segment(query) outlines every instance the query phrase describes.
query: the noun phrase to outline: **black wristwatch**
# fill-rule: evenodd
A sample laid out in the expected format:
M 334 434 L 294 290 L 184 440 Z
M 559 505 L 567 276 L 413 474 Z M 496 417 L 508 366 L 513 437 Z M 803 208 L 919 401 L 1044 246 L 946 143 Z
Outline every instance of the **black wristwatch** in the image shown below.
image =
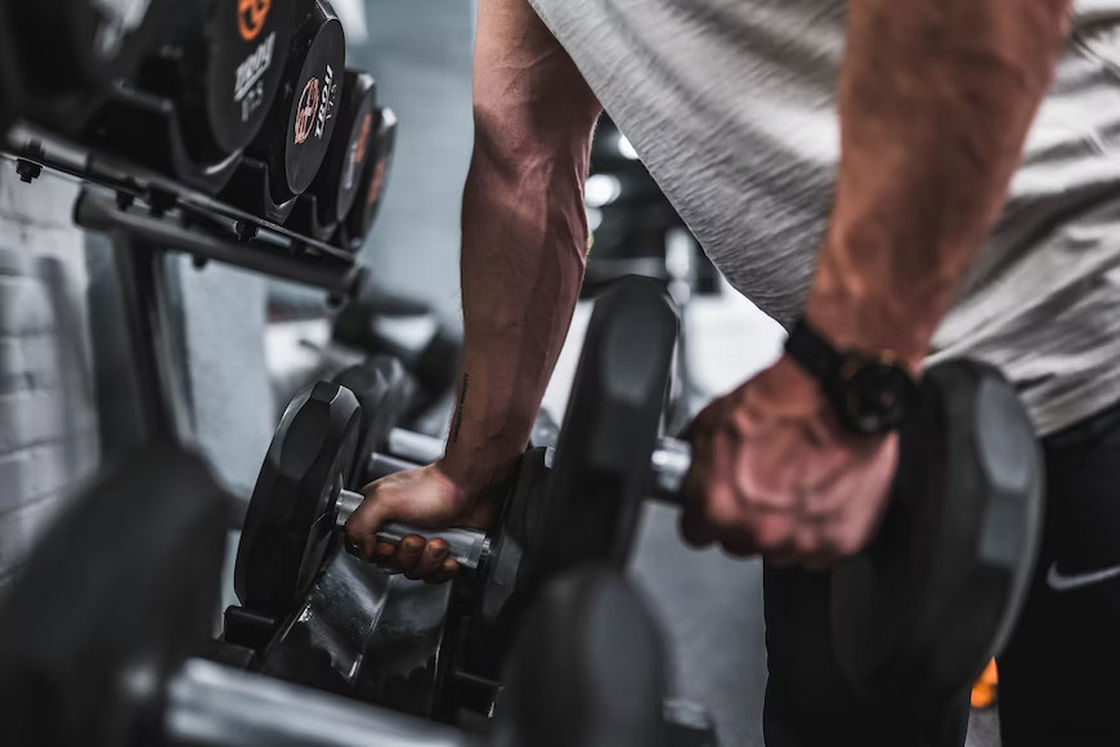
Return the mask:
M 881 435 L 901 427 L 917 401 L 918 385 L 896 355 L 889 351 L 870 353 L 857 350 L 837 350 L 802 318 L 795 324 L 784 349 L 803 369 L 819 381 L 826 396 L 835 409 L 842 424 L 855 433 L 867 435 Z

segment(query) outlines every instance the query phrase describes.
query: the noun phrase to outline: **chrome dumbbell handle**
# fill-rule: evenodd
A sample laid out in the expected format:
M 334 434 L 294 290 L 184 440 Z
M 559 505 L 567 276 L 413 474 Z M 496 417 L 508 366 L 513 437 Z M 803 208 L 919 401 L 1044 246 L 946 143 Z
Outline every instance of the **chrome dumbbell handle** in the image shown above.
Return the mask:
M 393 522 L 382 527 L 377 534 L 378 541 L 399 545 L 406 536 L 417 535 L 430 539 L 442 539 L 449 545 L 449 558 L 457 561 L 461 568 L 471 571 L 477 570 L 489 552 L 490 540 L 482 530 L 467 528 L 452 528 L 438 531 L 413 527 L 405 523 Z M 681 501 L 680 493 L 691 463 L 691 448 L 686 442 L 668 438 L 662 440 L 651 457 L 652 475 L 651 498 L 678 506 Z M 362 494 L 342 489 L 337 500 L 337 523 L 341 528 L 364 499 Z M 442 444 L 437 450 L 427 437 L 420 436 L 423 442 L 417 440 L 413 443 L 428 449 L 430 453 L 442 452 Z M 406 431 L 393 431 L 401 438 L 417 436 Z M 430 454 L 413 453 L 422 458 L 421 463 L 426 463 Z
M 449 552 L 448 557 L 458 563 L 461 569 L 472 571 L 477 570 L 489 552 L 490 540 L 481 529 L 455 528 L 441 530 L 421 529 L 398 522 L 392 522 L 383 526 L 377 533 L 378 541 L 398 545 L 409 535 L 419 535 L 429 540 L 442 539 L 448 544 Z M 363 494 L 341 489 L 337 503 L 337 524 L 341 528 L 364 499 Z
M 651 456 L 652 482 L 650 489 L 651 497 L 663 502 L 679 506 L 683 500 L 681 495 L 685 480 L 691 465 L 691 447 L 686 441 L 665 437 Z

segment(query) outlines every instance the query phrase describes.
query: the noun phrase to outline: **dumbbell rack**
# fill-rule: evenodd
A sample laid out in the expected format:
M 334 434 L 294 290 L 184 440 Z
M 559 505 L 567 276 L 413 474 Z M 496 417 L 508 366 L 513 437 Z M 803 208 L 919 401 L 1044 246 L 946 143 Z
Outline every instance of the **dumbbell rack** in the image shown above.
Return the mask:
M 195 442 L 188 410 L 181 344 L 168 321 L 170 309 L 163 257 L 168 251 L 189 254 L 198 266 L 214 261 L 326 291 L 338 302 L 357 294 L 366 274 L 351 252 L 248 212 L 189 185 L 131 161 L 27 123 L 9 129 L 0 156 L 14 161 L 21 181 L 31 183 L 46 169 L 81 185 L 72 212 L 76 226 L 110 235 L 116 252 L 115 259 L 146 439 L 170 441 L 189 446 Z
M 79 226 L 93 230 L 132 236 L 159 248 L 191 254 L 200 264 L 213 260 L 321 289 L 342 298 L 355 293 L 364 272 L 356 264 L 353 252 L 299 232 L 239 208 L 165 176 L 122 159 L 93 150 L 40 130 L 19 126 L 10 133 L 4 154 L 16 162 L 17 171 L 23 181 L 32 182 L 45 168 L 83 184 L 75 205 L 74 220 Z

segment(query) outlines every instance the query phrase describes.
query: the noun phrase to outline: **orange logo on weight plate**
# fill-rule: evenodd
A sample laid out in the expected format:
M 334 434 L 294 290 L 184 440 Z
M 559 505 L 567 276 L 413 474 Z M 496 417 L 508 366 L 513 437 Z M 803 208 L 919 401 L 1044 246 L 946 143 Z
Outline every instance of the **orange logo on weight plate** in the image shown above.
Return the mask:
M 247 41 L 251 41 L 256 38 L 264 27 L 271 5 L 271 0 L 238 0 L 238 26 L 242 38 Z
M 371 127 L 372 117 L 371 113 L 366 113 L 362 121 L 359 135 L 354 152 L 353 159 L 354 163 L 361 163 L 364 159 Z
M 304 143 L 312 131 L 320 101 L 319 88 L 319 78 L 311 77 L 307 82 L 299 100 L 295 121 L 294 143 L 299 144 Z

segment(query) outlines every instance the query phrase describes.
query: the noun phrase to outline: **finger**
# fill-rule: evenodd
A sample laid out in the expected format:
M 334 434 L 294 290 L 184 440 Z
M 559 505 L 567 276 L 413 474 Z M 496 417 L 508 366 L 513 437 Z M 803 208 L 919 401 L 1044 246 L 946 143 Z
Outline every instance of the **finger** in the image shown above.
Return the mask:
M 391 491 L 381 491 L 378 481 L 363 488 L 365 499 L 349 518 L 345 525 L 344 531 L 350 544 L 359 551 L 360 556 L 368 560 L 378 560 L 376 532 L 392 513 L 392 501 L 388 499 Z
M 409 535 L 404 537 L 396 553 L 392 559 L 392 565 L 408 575 L 410 574 L 420 561 L 426 542 L 424 538 L 418 535 Z
M 438 571 L 425 579 L 425 582 L 434 585 L 448 582 L 454 579 L 457 575 L 459 570 L 459 566 L 457 562 L 451 559 L 446 559 Z
M 409 577 L 424 579 L 440 571 L 448 555 L 448 543 L 442 539 L 434 539 L 427 542 L 417 563 L 411 570 Z

